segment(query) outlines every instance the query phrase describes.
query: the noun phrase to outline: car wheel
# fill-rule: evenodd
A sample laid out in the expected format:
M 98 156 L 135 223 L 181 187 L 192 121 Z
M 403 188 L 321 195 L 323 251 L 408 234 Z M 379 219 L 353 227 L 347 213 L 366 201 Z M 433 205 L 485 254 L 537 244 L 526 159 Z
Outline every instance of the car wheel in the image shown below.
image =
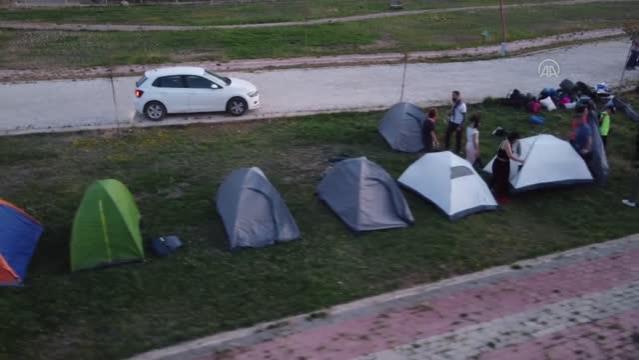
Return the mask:
M 160 121 L 165 117 L 166 113 L 166 108 L 161 102 L 153 101 L 146 104 L 144 108 L 144 114 L 146 118 L 152 121 Z
M 244 114 L 248 109 L 248 104 L 243 98 L 237 97 L 230 99 L 227 104 L 227 112 L 234 116 L 240 116 Z

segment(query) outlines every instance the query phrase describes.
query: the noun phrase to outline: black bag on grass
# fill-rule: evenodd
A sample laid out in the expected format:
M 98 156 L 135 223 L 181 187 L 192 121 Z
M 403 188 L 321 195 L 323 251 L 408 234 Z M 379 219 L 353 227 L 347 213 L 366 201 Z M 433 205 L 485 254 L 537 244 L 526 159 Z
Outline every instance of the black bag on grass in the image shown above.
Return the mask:
M 597 95 L 593 89 L 593 88 L 586 84 L 580 81 L 576 83 L 575 88 L 578 93 L 583 96 L 587 96 L 591 98 L 592 99 L 596 99 Z
M 518 89 L 514 89 L 512 93 L 509 95 L 508 102 L 509 105 L 516 108 L 525 108 L 525 107 L 528 102 L 527 96 L 523 95 Z
M 173 235 L 169 236 L 160 237 L 155 239 L 151 241 L 151 247 L 154 253 L 158 256 L 162 257 L 167 256 L 174 252 L 183 245 L 178 237 Z

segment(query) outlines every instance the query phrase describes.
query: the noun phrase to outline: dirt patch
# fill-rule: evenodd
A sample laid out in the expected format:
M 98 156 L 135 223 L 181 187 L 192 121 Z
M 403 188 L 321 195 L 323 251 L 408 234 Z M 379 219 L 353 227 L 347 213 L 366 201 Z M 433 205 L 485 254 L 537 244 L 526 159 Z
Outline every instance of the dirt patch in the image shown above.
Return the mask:
M 385 33 L 381 38 L 377 40 L 373 43 L 368 45 L 364 45 L 359 47 L 361 50 L 368 51 L 376 50 L 391 49 L 398 47 L 398 42 L 389 34 Z

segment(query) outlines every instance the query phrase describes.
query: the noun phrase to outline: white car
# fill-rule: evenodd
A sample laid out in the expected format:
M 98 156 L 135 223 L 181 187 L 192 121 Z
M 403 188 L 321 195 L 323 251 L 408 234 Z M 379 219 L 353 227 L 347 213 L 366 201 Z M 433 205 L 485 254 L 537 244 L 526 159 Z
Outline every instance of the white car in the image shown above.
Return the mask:
M 136 83 L 135 96 L 135 107 L 136 111 L 152 121 L 159 121 L 168 113 L 227 112 L 235 116 L 239 116 L 260 106 L 259 93 L 256 86 L 245 80 L 225 77 L 199 67 L 172 67 L 147 71 Z

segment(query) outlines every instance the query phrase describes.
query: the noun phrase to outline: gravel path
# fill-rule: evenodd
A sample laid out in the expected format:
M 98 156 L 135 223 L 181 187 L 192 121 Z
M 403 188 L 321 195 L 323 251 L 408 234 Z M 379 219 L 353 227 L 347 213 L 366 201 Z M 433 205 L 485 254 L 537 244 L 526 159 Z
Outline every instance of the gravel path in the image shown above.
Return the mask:
M 71 31 L 115 31 L 128 32 L 151 31 L 191 31 L 217 29 L 241 29 L 298 26 L 315 25 L 350 22 L 402 16 L 425 14 L 499 9 L 498 5 L 485 6 L 456 7 L 452 8 L 386 12 L 345 17 L 317 19 L 313 20 L 269 23 L 226 25 L 196 26 L 164 25 L 136 25 L 114 24 L 86 24 L 34 22 L 14 21 L 0 21 L 0 29 L 25 30 L 48 30 Z M 626 2 L 632 0 L 562 0 L 552 2 L 513 4 L 507 4 L 505 8 L 537 7 L 552 5 L 558 5 L 567 6 L 599 2 Z

